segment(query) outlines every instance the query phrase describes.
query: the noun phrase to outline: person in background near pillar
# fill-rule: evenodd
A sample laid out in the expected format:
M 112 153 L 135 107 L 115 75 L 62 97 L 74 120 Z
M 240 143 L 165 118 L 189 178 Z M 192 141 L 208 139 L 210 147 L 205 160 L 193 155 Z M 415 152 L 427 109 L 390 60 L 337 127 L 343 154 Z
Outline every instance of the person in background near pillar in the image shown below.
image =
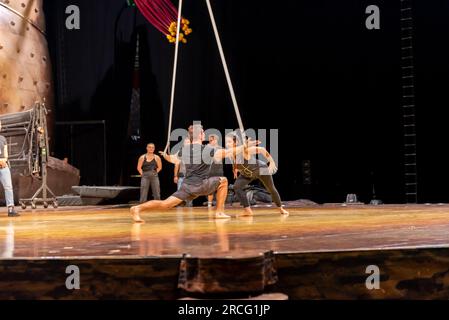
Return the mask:
M 8 160 L 8 147 L 6 138 L 2 135 L 0 135 L 0 181 L 4 189 L 6 205 L 8 209 L 8 217 L 16 217 L 21 216 L 15 211 L 14 202 L 14 198 L 12 182 L 11 174 L 9 165 Z M 0 133 L 2 129 L 1 122 L 0 123 Z
M 152 193 L 154 200 L 160 200 L 160 183 L 158 174 L 162 169 L 162 162 L 159 156 L 154 154 L 155 146 L 152 142 L 147 145 L 147 153 L 141 156 L 138 161 L 137 169 L 140 175 L 142 176 L 141 181 L 140 199 L 140 203 L 143 203 L 147 201 L 149 188 L 151 187 Z

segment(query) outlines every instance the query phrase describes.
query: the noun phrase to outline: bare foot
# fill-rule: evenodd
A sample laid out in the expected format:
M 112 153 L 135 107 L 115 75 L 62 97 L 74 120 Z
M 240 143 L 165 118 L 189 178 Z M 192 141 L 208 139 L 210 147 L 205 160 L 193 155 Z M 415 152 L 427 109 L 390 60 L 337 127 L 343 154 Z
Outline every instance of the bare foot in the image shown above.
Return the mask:
M 231 218 L 230 216 L 225 214 L 221 212 L 217 212 L 215 215 L 215 219 L 227 219 Z
M 245 217 L 252 216 L 254 215 L 252 210 L 249 206 L 248 208 L 245 208 L 243 212 L 243 214 L 242 212 L 239 216 Z
M 281 214 L 284 215 L 288 216 L 289 214 L 289 212 L 283 208 L 281 208 L 283 207 L 279 208 Z
M 140 214 L 139 210 L 137 206 L 132 206 L 130 210 L 133 220 L 136 223 L 144 223 L 144 220 L 140 218 Z
M 245 222 L 249 224 L 252 224 L 254 221 L 254 216 L 252 215 L 248 216 L 244 216 L 240 215 L 236 217 L 238 218 L 238 219 Z

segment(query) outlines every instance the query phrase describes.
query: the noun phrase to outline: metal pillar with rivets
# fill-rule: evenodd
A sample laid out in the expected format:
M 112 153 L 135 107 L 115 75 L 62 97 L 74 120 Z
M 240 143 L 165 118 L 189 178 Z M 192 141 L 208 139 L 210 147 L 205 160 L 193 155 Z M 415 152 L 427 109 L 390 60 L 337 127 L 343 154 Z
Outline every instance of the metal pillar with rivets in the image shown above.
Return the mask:
M 53 91 L 51 67 L 47 42 L 45 34 L 45 19 L 43 11 L 43 0 L 0 0 L 0 115 L 9 114 L 32 109 L 36 102 L 41 102 L 45 99 L 49 108 L 53 107 Z

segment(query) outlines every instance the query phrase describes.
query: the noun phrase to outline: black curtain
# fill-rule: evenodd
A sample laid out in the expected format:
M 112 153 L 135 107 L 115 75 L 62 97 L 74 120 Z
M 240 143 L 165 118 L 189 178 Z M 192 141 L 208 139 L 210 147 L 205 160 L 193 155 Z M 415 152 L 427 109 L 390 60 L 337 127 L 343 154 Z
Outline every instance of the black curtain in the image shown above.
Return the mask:
M 400 1 L 360 0 L 336 1 L 318 1 L 214 0 L 213 4 L 245 125 L 255 129 L 279 129 L 279 172 L 274 178 L 284 199 L 308 198 L 320 202 L 342 202 L 347 193 L 357 193 L 362 201 L 370 201 L 374 184 L 379 198 L 387 202 L 403 202 L 402 134 L 400 100 Z M 57 120 L 107 120 L 108 184 L 126 183 L 136 163 L 128 157 L 127 129 L 136 37 L 138 33 L 141 41 L 141 56 L 142 154 L 146 142 L 155 142 L 161 150 L 165 143 L 174 47 L 133 8 L 125 7 L 125 0 L 46 0 L 49 44 L 54 64 L 57 95 Z M 420 183 L 421 201 L 449 201 L 449 195 L 441 187 L 449 175 L 440 142 L 446 135 L 445 118 L 438 115 L 447 101 L 444 89 L 449 80 L 448 29 L 448 4 L 442 0 L 429 3 L 415 1 L 417 90 Z M 184 15 L 190 19 L 194 31 L 187 45 L 181 45 L 174 120 L 174 128 L 185 128 L 193 120 L 201 120 L 205 127 L 223 130 L 237 126 L 209 19 L 205 1 L 185 1 Z M 89 155 L 90 150 L 87 145 L 78 164 L 88 184 L 95 184 L 99 165 Z M 381 30 L 370 31 L 365 28 L 365 8 L 373 3 L 381 8 Z M 81 8 L 81 30 L 65 30 L 65 6 L 75 4 Z M 173 190 L 171 165 L 164 163 L 165 168 L 162 176 L 164 197 Z M 303 160 L 310 160 L 312 184 L 304 184 Z M 440 185 L 432 183 L 437 176 Z

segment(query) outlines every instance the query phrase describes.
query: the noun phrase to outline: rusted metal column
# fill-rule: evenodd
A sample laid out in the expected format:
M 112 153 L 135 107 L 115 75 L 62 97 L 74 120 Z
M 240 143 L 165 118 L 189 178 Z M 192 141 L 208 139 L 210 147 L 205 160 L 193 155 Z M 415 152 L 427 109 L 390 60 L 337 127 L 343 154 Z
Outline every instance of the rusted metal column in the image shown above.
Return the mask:
M 47 42 L 45 35 L 45 19 L 43 9 L 43 0 L 0 0 L 0 115 L 9 114 L 30 109 L 34 106 L 35 102 L 46 100 L 47 109 L 53 108 L 53 88 L 51 66 Z M 50 127 L 52 123 L 51 115 L 49 121 Z

